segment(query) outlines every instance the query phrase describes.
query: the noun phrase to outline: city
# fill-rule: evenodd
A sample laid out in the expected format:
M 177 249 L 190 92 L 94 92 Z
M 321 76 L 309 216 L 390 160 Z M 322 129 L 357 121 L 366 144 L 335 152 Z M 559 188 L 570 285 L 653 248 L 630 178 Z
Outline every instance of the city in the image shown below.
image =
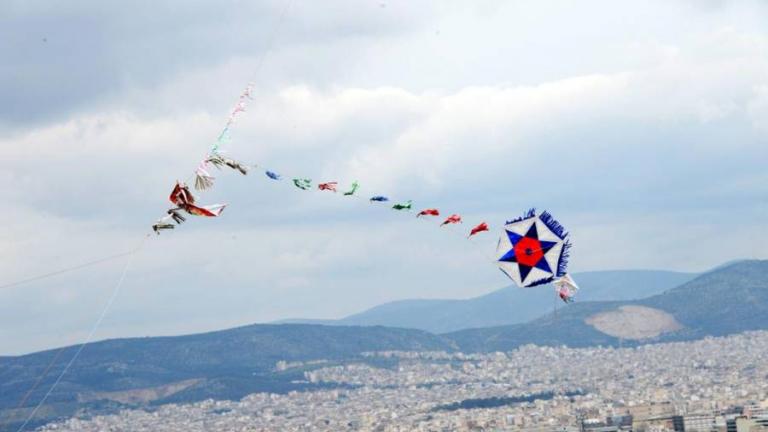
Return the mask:
M 363 354 L 369 361 L 322 367 L 324 362 L 292 363 L 279 362 L 275 369 L 306 368 L 305 377 L 310 382 L 334 385 L 338 388 L 285 394 L 254 394 L 237 401 L 207 401 L 183 405 L 165 405 L 153 410 L 127 410 L 114 415 L 99 416 L 89 419 L 73 419 L 44 427 L 42 431 L 194 431 L 217 430 L 246 431 L 370 430 L 379 431 L 594 431 L 699 431 L 752 432 L 768 428 L 768 332 L 761 331 L 691 342 L 644 345 L 636 348 L 581 348 L 525 346 L 508 353 L 471 354 L 436 352 L 380 352 Z M 372 367 L 374 362 L 385 362 L 387 367 Z

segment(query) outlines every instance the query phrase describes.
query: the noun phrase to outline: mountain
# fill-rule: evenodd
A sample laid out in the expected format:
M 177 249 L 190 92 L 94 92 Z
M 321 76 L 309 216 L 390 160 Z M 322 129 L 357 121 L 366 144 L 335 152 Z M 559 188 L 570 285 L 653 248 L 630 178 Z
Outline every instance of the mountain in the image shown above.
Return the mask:
M 258 391 L 283 392 L 310 387 L 303 380 L 303 367 L 275 370 L 275 362 L 325 359 L 332 362 L 350 359 L 360 359 L 360 352 L 387 350 L 451 350 L 455 347 L 446 339 L 419 330 L 372 327 L 361 328 L 336 326 L 298 325 L 252 325 L 244 327 L 196 335 L 108 340 L 87 345 L 41 411 L 38 423 L 59 416 L 70 415 L 76 410 L 88 408 L 101 412 L 126 406 L 200 400 L 208 398 L 236 399 Z M 78 348 L 74 346 L 63 349 L 56 362 L 21 408 L 16 407 L 60 350 L 52 350 L 21 356 L 0 358 L 0 430 L 19 424 L 41 398 Z
M 638 300 L 587 301 L 589 277 L 580 276 L 583 287 L 581 301 L 526 323 L 464 330 L 438 335 L 412 329 L 365 326 L 281 325 L 255 325 L 196 335 L 108 340 L 88 345 L 40 411 L 33 426 L 58 417 L 81 413 L 107 413 L 126 407 L 145 407 L 164 403 L 197 401 L 209 398 L 234 399 L 258 391 L 281 392 L 321 387 L 305 381 L 303 373 L 310 369 L 348 362 L 371 362 L 380 367 L 393 367 L 397 361 L 362 356 L 361 352 L 389 350 L 429 351 L 436 350 L 474 352 L 509 351 L 523 344 L 584 346 L 601 345 L 636 345 L 655 342 L 686 340 L 768 328 L 768 261 L 743 261 L 708 272 L 667 291 Z M 15 429 L 42 397 L 79 346 L 14 357 L 0 357 L 0 431 Z M 632 296 L 644 291 L 623 290 L 624 294 L 610 294 L 615 290 L 609 282 L 603 289 L 609 293 L 599 294 L 600 285 L 594 284 L 597 295 Z M 507 291 L 530 292 L 516 289 L 498 291 L 482 298 L 497 299 Z M 41 375 L 45 375 L 30 397 L 23 397 Z M 617 281 L 619 276 L 600 273 L 604 280 Z M 505 312 L 526 313 L 518 305 Z M 547 306 L 551 305 L 551 290 L 542 289 L 547 295 Z M 47 373 L 43 373 L 54 358 L 58 359 Z M 277 362 L 295 362 L 278 367 Z
M 419 329 L 435 333 L 442 333 L 474 328 L 516 324 L 530 321 L 552 311 L 557 301 L 550 285 L 528 289 L 513 287 L 504 288 L 482 296 L 463 300 L 428 299 L 396 301 L 380 305 L 359 313 L 337 320 L 286 320 L 281 323 L 300 323 L 365 326 L 376 325 Z M 621 270 L 577 273 L 574 277 L 581 288 L 577 298 L 579 302 L 600 300 L 605 301 L 634 300 L 661 293 L 695 278 L 698 274 L 653 270 Z
M 457 343 L 461 351 L 507 351 L 524 344 L 583 346 L 606 345 L 637 345 L 641 343 L 687 340 L 710 336 L 718 336 L 758 329 L 768 329 L 768 265 L 768 261 L 751 260 L 738 262 L 709 272 L 666 292 L 643 299 L 630 301 L 584 302 L 574 304 L 557 312 L 523 324 L 464 330 L 443 335 Z

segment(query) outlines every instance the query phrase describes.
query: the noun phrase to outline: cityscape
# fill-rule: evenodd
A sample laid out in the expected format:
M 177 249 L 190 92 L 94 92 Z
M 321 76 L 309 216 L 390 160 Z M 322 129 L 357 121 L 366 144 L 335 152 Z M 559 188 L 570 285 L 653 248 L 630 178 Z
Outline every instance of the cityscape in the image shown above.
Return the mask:
M 653 344 L 630 348 L 597 347 L 591 348 L 545 347 L 527 345 L 513 351 L 479 354 L 436 352 L 364 352 L 363 361 L 341 364 L 321 361 L 278 363 L 275 370 L 305 368 L 304 377 L 308 382 L 332 385 L 332 389 L 281 394 L 256 393 L 237 401 L 208 400 L 189 404 L 172 404 L 145 410 L 126 410 L 115 414 L 63 421 L 45 426 L 42 431 L 304 431 L 505 431 L 580 432 L 642 431 L 647 432 L 682 431 L 754 432 L 768 430 L 768 332 L 760 331 L 688 342 Z

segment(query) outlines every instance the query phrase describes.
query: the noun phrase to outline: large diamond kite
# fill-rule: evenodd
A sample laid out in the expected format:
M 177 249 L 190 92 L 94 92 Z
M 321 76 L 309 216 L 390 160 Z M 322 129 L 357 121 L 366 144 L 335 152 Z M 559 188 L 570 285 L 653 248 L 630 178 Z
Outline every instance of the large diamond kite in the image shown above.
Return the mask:
M 566 274 L 567 261 L 570 245 L 563 227 L 546 211 L 537 217 L 534 208 L 522 217 L 506 223 L 498 243 L 497 250 L 497 262 L 501 270 L 520 287 L 529 287 L 549 283 L 557 277 L 561 277 Z

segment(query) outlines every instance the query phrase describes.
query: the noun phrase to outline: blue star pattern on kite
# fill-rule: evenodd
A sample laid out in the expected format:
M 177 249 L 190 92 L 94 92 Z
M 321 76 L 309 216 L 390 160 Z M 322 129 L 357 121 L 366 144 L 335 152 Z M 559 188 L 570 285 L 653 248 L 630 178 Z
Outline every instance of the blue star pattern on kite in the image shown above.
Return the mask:
M 505 226 L 497 247 L 497 263 L 502 271 L 520 287 L 529 287 L 547 283 L 566 274 L 567 261 L 570 244 L 562 227 L 546 211 L 537 217 L 533 208 L 525 216 L 509 222 Z

